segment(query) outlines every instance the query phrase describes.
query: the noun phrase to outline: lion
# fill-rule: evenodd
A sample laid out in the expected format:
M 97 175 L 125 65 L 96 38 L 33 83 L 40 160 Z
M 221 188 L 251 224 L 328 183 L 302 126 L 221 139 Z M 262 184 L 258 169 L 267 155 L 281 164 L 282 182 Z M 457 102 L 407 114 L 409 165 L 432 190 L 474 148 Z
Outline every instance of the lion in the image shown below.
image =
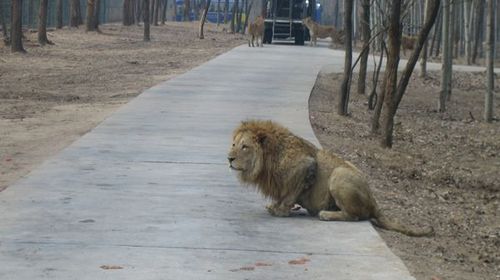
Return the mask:
M 245 184 L 253 185 L 266 197 L 271 199 L 272 203 L 266 207 L 268 212 L 273 216 L 286 217 L 291 215 L 296 205 L 301 205 L 311 216 L 318 216 L 320 220 L 329 221 L 347 221 L 370 220 L 374 225 L 383 229 L 395 231 L 411 236 L 427 236 L 433 234 L 433 228 L 417 230 L 408 228 L 388 219 L 380 209 L 369 188 L 367 180 L 359 169 L 349 162 L 342 159 L 334 153 L 320 149 L 307 140 L 295 135 L 286 128 L 272 121 L 256 120 L 243 121 L 233 132 L 232 145 L 228 154 L 229 167 L 237 172 L 238 179 Z
M 249 37 L 248 43 L 249 47 L 254 47 L 254 39 L 256 42 L 258 48 L 259 46 L 259 38 L 260 40 L 260 47 L 263 47 L 263 39 L 265 26 L 264 22 L 264 18 L 262 16 L 258 16 L 253 23 L 251 23 L 248 27 L 248 32 L 250 39 Z
M 310 35 L 311 39 L 310 42 L 310 46 L 316 46 L 317 42 L 317 38 L 326 38 L 330 37 L 332 40 L 332 44 L 344 44 L 344 31 L 338 31 L 335 27 L 331 26 L 320 25 L 315 22 L 309 17 L 303 19 L 303 23 L 309 30 Z
M 417 38 L 418 37 L 414 36 L 402 35 L 401 41 L 401 45 L 403 50 L 403 53 L 406 57 L 406 50 L 412 50 L 414 49 Z

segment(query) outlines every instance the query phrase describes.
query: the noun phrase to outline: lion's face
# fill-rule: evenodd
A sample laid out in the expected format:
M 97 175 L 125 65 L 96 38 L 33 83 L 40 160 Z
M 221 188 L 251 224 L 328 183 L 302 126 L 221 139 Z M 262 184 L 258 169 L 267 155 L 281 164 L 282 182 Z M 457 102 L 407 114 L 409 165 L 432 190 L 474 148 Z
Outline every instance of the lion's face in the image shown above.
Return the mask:
M 309 17 L 307 17 L 303 19 L 304 26 L 305 24 L 308 28 L 309 27 L 312 25 L 312 19 Z
M 232 145 L 228 154 L 228 159 L 230 168 L 239 172 L 240 179 L 247 181 L 253 181 L 261 170 L 262 168 L 263 156 L 263 152 L 261 147 L 257 141 L 256 136 L 248 132 L 242 132 L 234 135 Z

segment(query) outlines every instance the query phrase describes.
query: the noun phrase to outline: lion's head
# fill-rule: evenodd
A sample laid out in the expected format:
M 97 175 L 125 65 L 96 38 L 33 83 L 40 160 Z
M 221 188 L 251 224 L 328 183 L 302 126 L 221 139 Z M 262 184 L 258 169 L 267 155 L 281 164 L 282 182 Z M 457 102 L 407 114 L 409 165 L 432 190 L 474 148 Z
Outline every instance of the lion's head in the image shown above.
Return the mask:
M 269 197 L 275 198 L 279 197 L 290 188 L 294 188 L 296 185 L 302 187 L 306 184 L 309 177 L 309 173 L 314 173 L 315 165 L 313 159 L 317 149 L 312 143 L 293 134 L 286 128 L 274 122 L 266 120 L 249 120 L 241 123 L 234 131 L 232 141 L 232 145 L 228 154 L 228 159 L 230 168 L 236 171 L 241 182 L 256 186 L 260 192 Z
M 254 122 L 243 122 L 233 133 L 232 145 L 228 154 L 228 159 L 230 168 L 238 172 L 239 179 L 247 183 L 255 183 L 264 166 L 264 148 L 263 146 L 266 139 L 266 135 L 264 131 L 258 130 Z
M 314 22 L 311 18 L 312 17 L 307 17 L 303 19 L 303 24 L 307 26 L 306 27 L 310 28 L 310 26 L 311 28 Z

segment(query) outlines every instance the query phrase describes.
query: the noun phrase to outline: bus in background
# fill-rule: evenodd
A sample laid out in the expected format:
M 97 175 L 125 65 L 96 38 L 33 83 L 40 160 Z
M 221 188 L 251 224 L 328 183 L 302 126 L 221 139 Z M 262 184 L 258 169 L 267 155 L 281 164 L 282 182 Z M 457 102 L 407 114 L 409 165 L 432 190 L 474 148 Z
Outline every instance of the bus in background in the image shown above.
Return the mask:
M 212 0 L 209 9 L 207 16 L 207 21 L 213 23 L 217 23 L 217 1 Z M 176 21 L 184 21 L 184 0 L 176 0 L 176 4 L 177 8 L 176 13 Z M 200 14 L 196 18 L 194 6 L 191 6 L 191 10 L 189 14 L 191 21 L 199 20 L 203 11 L 204 7 L 200 6 L 197 8 Z M 233 8 L 234 0 L 230 0 L 227 11 L 227 15 L 226 19 L 228 23 L 231 21 L 233 14 Z M 220 4 L 219 23 L 223 24 L 224 18 L 224 6 L 226 2 L 225 0 L 220 0 Z M 243 12 L 242 17 L 242 21 L 244 22 L 246 16 Z
M 304 45 L 304 41 L 309 40 L 309 33 L 303 24 L 303 19 L 310 16 L 314 21 L 318 22 L 321 11 L 321 5 L 314 0 L 267 0 L 265 26 L 264 43 L 271 44 L 274 40 L 290 42 L 293 42 L 297 45 Z

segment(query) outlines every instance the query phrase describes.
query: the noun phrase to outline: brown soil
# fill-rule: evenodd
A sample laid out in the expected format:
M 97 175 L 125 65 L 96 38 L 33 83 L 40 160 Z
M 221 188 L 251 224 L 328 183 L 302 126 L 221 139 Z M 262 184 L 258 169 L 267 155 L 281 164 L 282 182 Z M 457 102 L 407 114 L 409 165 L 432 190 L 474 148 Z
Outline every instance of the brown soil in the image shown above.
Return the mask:
M 393 149 L 381 149 L 378 138 L 370 133 L 370 123 L 372 112 L 367 109 L 366 97 L 356 94 L 356 77 L 353 81 L 350 105 L 351 117 L 340 117 L 335 112 L 341 80 L 342 76 L 338 74 L 320 74 L 310 100 L 310 118 L 316 134 L 323 147 L 330 149 L 359 166 L 370 179 L 372 189 L 380 205 L 389 216 L 411 226 L 422 227 L 430 224 L 436 229 L 436 236 L 429 238 L 414 238 L 391 232 L 381 230 L 380 234 L 396 255 L 402 258 L 416 279 L 500 279 L 500 125 L 498 121 L 489 124 L 482 122 L 482 115 L 485 86 L 484 73 L 455 73 L 453 80 L 453 94 L 446 113 L 438 113 L 436 109 L 439 92 L 439 73 L 430 73 L 430 77 L 424 80 L 414 76 L 397 112 Z M 496 95 L 494 111 L 500 113 L 500 98 Z
M 145 89 L 186 71 L 244 42 L 242 36 L 218 32 L 214 25 L 206 24 L 205 40 L 197 39 L 197 23 L 174 23 L 151 28 L 152 41 L 147 43 L 142 41 L 142 27 L 136 26 L 124 27 L 119 24 L 109 24 L 100 26 L 102 33 L 85 33 L 84 28 L 76 29 L 66 29 L 49 32 L 48 37 L 56 45 L 41 47 L 36 44 L 36 33 L 26 33 L 27 39 L 24 43 L 28 54 L 11 54 L 7 47 L 0 46 L 0 191 L 28 172 L 48 157 L 53 155 L 90 130 L 118 108 Z

